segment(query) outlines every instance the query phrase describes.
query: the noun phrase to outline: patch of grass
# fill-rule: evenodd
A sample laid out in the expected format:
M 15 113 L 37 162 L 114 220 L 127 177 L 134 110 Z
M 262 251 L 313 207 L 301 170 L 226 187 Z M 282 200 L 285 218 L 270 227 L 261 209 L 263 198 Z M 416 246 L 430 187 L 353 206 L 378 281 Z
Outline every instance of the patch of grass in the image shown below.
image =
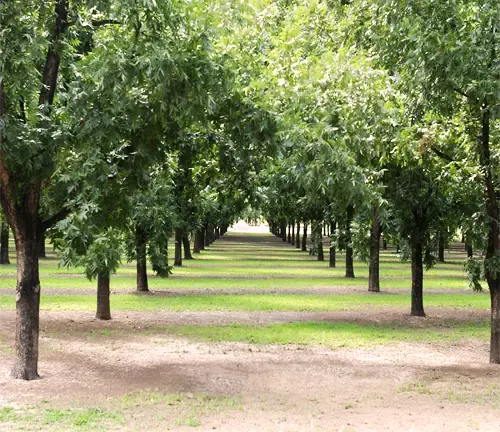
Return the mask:
M 0 408 L 0 423 L 10 422 L 12 425 L 11 430 L 33 430 L 39 425 L 47 425 L 51 430 L 64 431 L 93 431 L 108 430 L 109 427 L 120 425 L 124 423 L 124 419 L 121 413 L 103 410 L 98 408 L 70 409 L 49 408 L 39 409 L 27 407 L 22 409 L 16 409 L 8 407 Z
M 458 324 L 452 327 L 444 327 L 438 326 L 423 328 L 412 327 L 400 325 L 367 325 L 349 323 L 301 322 L 297 323 L 274 324 L 261 326 L 236 324 L 225 326 L 177 326 L 164 328 L 167 333 L 186 337 L 197 338 L 208 341 L 236 341 L 257 344 L 286 344 L 321 345 L 334 349 L 346 347 L 356 347 L 390 343 L 395 342 L 452 342 L 464 339 L 478 339 L 486 341 L 489 335 L 488 322 L 479 323 Z
M 428 385 L 425 382 L 421 381 L 415 381 L 417 382 L 412 382 L 402 386 L 398 389 L 398 391 L 403 392 L 415 392 L 421 394 L 428 394 L 428 395 L 432 394 L 432 392 Z
M 140 296 L 129 294 L 119 294 L 111 296 L 111 306 L 113 310 L 134 311 L 284 311 L 322 311 L 353 310 L 371 307 L 409 307 L 410 301 L 409 296 L 401 294 L 370 294 L 315 295 L 260 294 L 256 295 L 220 295 L 152 296 Z M 479 293 L 477 294 L 426 294 L 424 301 L 426 306 L 448 308 L 485 310 L 489 308 L 489 295 Z M 41 310 L 62 310 L 93 311 L 95 307 L 95 295 L 73 295 L 67 296 L 51 295 L 41 297 Z M 13 296 L 0 296 L 0 309 L 15 309 L 15 300 Z
M 229 410 L 238 410 L 243 408 L 238 397 L 222 395 L 212 395 L 205 393 L 167 393 L 156 391 L 139 391 L 125 395 L 122 399 L 122 406 L 126 409 L 137 407 L 144 409 L 148 409 L 161 410 L 165 421 L 173 425 L 196 427 L 202 425 L 202 418 L 208 415 Z

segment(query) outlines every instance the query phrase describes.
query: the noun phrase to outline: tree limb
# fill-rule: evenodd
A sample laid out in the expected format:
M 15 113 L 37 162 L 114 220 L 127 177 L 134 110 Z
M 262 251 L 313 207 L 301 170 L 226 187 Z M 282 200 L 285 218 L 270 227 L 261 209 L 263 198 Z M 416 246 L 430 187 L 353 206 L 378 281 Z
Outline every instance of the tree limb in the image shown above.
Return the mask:
M 456 161 L 450 156 L 433 146 L 431 146 L 432 151 L 439 157 L 444 160 L 451 163 Z
M 50 228 L 58 222 L 64 220 L 70 213 L 71 215 L 71 210 L 66 208 L 63 208 L 57 213 L 48 218 L 40 223 L 40 226 L 41 232 L 45 232 L 46 230 Z

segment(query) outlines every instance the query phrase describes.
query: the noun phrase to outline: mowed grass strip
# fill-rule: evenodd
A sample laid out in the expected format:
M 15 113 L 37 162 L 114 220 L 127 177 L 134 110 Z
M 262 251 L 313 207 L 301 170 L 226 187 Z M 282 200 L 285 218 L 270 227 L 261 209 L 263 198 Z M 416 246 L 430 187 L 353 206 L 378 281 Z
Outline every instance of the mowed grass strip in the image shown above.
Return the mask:
M 401 342 L 455 342 L 463 340 L 478 340 L 486 342 L 489 336 L 489 322 L 478 322 L 462 323 L 451 326 L 439 326 L 424 328 L 416 328 L 400 325 L 367 325 L 352 323 L 307 322 L 263 325 L 242 325 L 238 324 L 223 326 L 182 326 L 168 327 L 163 330 L 168 334 L 199 339 L 212 342 L 242 342 L 256 344 L 279 344 L 320 345 L 335 349 L 349 347 L 358 347 Z
M 328 311 L 366 309 L 373 306 L 378 307 L 410 307 L 410 295 L 396 294 L 364 294 L 322 295 L 291 295 L 283 294 L 251 295 L 199 295 L 167 296 L 153 295 L 143 296 L 131 294 L 117 294 L 111 296 L 111 310 L 132 311 L 305 311 Z M 489 297 L 486 293 L 479 294 L 429 294 L 425 296 L 424 302 L 426 306 L 444 308 L 487 310 L 489 306 Z M 94 295 L 46 295 L 41 297 L 41 310 L 58 310 L 91 311 L 95 310 L 96 299 Z M 15 309 L 15 296 L 0 296 L 0 309 Z

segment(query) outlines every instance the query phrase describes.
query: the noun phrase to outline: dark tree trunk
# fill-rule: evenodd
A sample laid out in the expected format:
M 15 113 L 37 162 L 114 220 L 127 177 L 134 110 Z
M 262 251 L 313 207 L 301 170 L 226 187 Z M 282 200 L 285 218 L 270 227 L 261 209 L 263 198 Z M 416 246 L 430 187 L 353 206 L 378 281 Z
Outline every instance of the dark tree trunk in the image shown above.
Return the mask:
M 492 171 L 489 138 L 490 140 L 490 111 L 489 107 L 482 107 L 482 134 L 479 148 L 480 158 L 480 162 L 484 172 L 486 211 L 489 221 L 488 239 L 485 257 L 485 262 L 496 259 L 500 251 L 500 229 L 498 221 L 500 216 Z M 490 362 L 496 364 L 500 364 L 500 276 L 496 269 L 490 269 L 485 272 L 486 278 L 490 292 L 491 302 L 491 331 Z
M 467 257 L 469 258 L 473 258 L 473 250 L 472 245 L 468 244 L 466 245 L 467 253 Z
M 289 223 L 288 227 L 288 231 L 287 242 L 290 243 L 291 243 L 291 226 Z
M 220 239 L 220 232 L 219 227 L 216 227 L 214 231 L 214 235 L 215 239 L 216 240 Z
M 99 274 L 97 280 L 97 305 L 96 318 L 102 320 L 111 320 L 110 305 L 110 274 Z
M 147 243 L 147 235 L 145 231 L 138 225 L 136 227 L 136 257 L 137 261 L 136 265 L 137 273 L 137 291 L 142 292 L 149 292 L 148 286 L 147 265 L 147 255 L 146 251 Z
M 16 333 L 15 362 L 11 373 L 14 378 L 31 380 L 39 378 L 37 366 L 38 362 L 40 287 L 39 275 L 38 246 L 35 229 L 28 227 L 25 233 L 20 235 L 15 233 L 17 264 L 16 311 Z
M 182 229 L 176 227 L 175 232 L 175 247 L 174 262 L 174 266 L 182 266 L 182 243 L 183 233 Z
M 295 222 L 292 222 L 291 227 L 291 245 L 294 246 L 295 246 Z
M 300 249 L 301 245 L 300 244 L 300 223 L 297 223 L 296 230 L 296 243 L 295 245 L 297 249 Z
M 287 235 L 286 228 L 286 224 L 282 224 L 281 227 L 281 233 L 282 241 L 285 242 L 287 241 Z
M 327 236 L 327 228 L 326 224 L 323 224 L 323 236 Z
M 205 247 L 209 247 L 210 245 L 210 236 L 208 224 L 206 224 L 204 230 L 204 245 Z M 204 247 L 203 250 L 205 250 Z
M 333 242 L 330 243 L 329 260 L 329 267 L 331 268 L 335 268 L 336 266 L 336 250 L 335 246 Z M 336 230 L 336 222 L 332 221 L 330 225 L 330 234 L 334 233 Z
M 187 233 L 183 233 L 182 240 L 184 252 L 184 259 L 187 260 L 192 260 L 193 258 L 192 254 L 191 254 L 189 237 Z
M 444 254 L 445 250 L 445 243 L 443 234 L 440 233 L 439 235 L 438 246 L 438 261 L 441 262 L 445 262 Z
M 0 264 L 10 264 L 9 253 L 9 227 L 7 223 L 2 223 L 1 225 L 0 240 Z
M 321 223 L 318 222 L 316 225 L 316 231 L 315 229 L 316 235 L 317 249 L 318 258 L 316 259 L 319 261 L 324 261 L 324 253 L 323 242 L 322 231 L 322 227 Z
M 346 266 L 345 271 L 346 269 L 345 276 L 347 278 L 355 278 L 353 263 L 353 252 L 351 232 L 351 224 L 354 213 L 354 209 L 352 205 L 349 205 L 347 209 L 346 230 Z
M 44 231 L 40 232 L 38 236 L 39 244 L 39 258 L 46 258 L 45 238 L 45 233 L 43 232 Z
M 421 242 L 417 241 L 413 241 L 411 257 L 412 282 L 411 303 L 411 315 L 425 317 L 423 302 L 423 247 Z
M 368 290 L 372 292 L 380 292 L 379 271 L 380 240 L 381 234 L 381 226 L 380 224 L 378 208 L 374 207 L 372 210 L 372 220 L 370 242 L 370 252 L 369 275 L 369 286 Z
M 202 230 L 198 230 L 200 229 L 196 230 L 195 235 L 194 244 L 193 253 L 197 254 L 201 253 L 204 241 L 202 237 Z
M 383 250 L 387 250 L 388 248 L 387 240 L 384 235 L 383 244 Z
M 307 252 L 307 235 L 308 227 L 307 223 L 304 222 L 303 229 L 302 245 L 302 250 L 303 252 Z

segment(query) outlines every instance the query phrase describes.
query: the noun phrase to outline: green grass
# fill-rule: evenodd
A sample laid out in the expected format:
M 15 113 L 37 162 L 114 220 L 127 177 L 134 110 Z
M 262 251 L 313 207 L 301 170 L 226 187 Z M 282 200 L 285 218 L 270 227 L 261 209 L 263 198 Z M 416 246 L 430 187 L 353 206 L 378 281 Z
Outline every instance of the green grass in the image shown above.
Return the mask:
M 486 341 L 489 335 L 488 322 L 473 322 L 465 324 L 461 323 L 451 326 L 439 326 L 423 328 L 419 328 L 400 325 L 366 325 L 351 323 L 302 322 L 296 323 L 275 324 L 262 326 L 239 325 L 219 326 L 187 326 L 169 327 L 165 329 L 166 333 L 188 337 L 193 337 L 208 341 L 236 341 L 257 344 L 288 344 L 321 345 L 334 349 L 346 347 L 356 347 L 397 342 L 452 342 L 465 339 L 478 339 Z
M 2 424 L 9 424 L 9 430 L 36 430 L 40 430 L 63 431 L 105 431 L 112 427 L 116 431 L 116 427 L 124 423 L 124 418 L 121 413 L 114 411 L 109 411 L 98 408 L 84 408 L 80 409 L 70 408 L 65 409 L 55 408 L 46 408 L 42 409 L 33 407 L 18 408 L 4 407 L 0 409 L 0 428 L 2 428 Z
M 408 307 L 410 299 L 408 295 L 398 294 L 369 294 L 313 295 L 262 294 L 256 295 L 227 295 L 151 296 L 142 296 L 131 294 L 117 294 L 111 296 L 112 310 L 135 311 L 284 311 L 321 311 L 354 310 L 372 306 L 381 307 Z M 442 307 L 460 309 L 471 309 L 486 310 L 489 306 L 489 295 L 483 294 L 429 294 L 425 296 L 425 305 L 432 307 Z M 95 310 L 96 298 L 92 295 L 52 295 L 41 297 L 41 310 L 60 310 L 91 311 Z M 15 300 L 13 296 L 0 296 L 0 309 L 15 309 Z

